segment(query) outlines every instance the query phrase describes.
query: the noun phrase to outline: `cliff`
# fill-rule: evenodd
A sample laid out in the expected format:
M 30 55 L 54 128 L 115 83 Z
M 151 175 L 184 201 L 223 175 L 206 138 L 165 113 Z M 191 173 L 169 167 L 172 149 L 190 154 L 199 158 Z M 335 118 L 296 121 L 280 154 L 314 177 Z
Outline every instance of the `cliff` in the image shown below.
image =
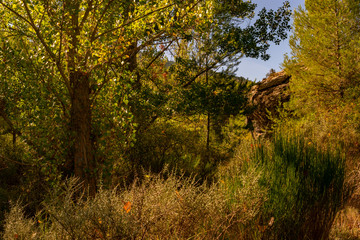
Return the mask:
M 258 138 L 260 136 L 267 136 L 269 131 L 271 128 L 272 122 L 269 117 L 270 116 L 274 117 L 278 116 L 278 108 L 282 106 L 286 102 L 290 100 L 290 95 L 288 91 L 290 76 L 283 71 L 275 73 L 268 77 L 264 79 L 260 82 L 254 85 L 251 89 L 248 96 L 248 105 L 250 109 L 252 109 L 251 113 L 247 115 L 248 124 L 250 128 L 253 132 L 255 138 Z

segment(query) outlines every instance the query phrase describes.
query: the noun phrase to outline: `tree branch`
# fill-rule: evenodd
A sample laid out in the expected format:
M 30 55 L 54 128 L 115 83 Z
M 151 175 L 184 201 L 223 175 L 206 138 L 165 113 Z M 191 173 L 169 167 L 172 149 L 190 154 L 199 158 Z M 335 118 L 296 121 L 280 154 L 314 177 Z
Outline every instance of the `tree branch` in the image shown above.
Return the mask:
M 80 32 L 83 27 L 88 17 L 90 12 L 93 8 L 92 6 L 93 4 L 93 0 L 90 0 L 88 3 L 88 5 L 84 15 L 80 23 L 79 28 L 80 30 Z
M 156 58 L 151 59 L 153 60 L 149 62 L 145 69 L 147 69 L 162 55 L 163 55 L 164 52 L 171 46 L 174 41 L 175 40 L 171 40 L 169 44 L 161 51 L 154 57 Z
M 57 60 L 56 56 L 51 50 L 51 49 L 45 41 L 40 31 L 35 24 L 33 20 L 32 16 L 25 0 L 22 0 L 22 1 L 28 17 L 29 17 L 29 22 L 28 20 L 29 25 L 33 28 L 38 38 L 48 54 L 49 54 L 50 58 L 54 61 L 56 66 L 59 71 L 66 86 L 70 94 L 71 95 L 72 95 L 72 91 L 68 78 L 67 78 L 63 69 L 61 65 L 60 61 Z
M 171 4 L 164 7 L 157 9 L 139 17 L 125 23 L 124 23 L 121 25 L 112 29 L 106 31 L 94 37 L 94 41 L 102 36 L 117 30 L 122 28 L 135 22 L 152 14 L 156 12 L 158 12 L 165 9 L 175 5 L 176 4 Z
M 190 85 L 200 76 L 210 70 L 214 68 L 215 68 L 218 63 L 219 62 L 216 62 L 211 65 L 205 68 L 197 74 L 189 81 L 183 85 L 184 88 L 188 87 Z
M 43 72 L 42 70 L 37 68 L 37 67 L 31 59 L 30 61 L 30 63 L 35 71 L 36 74 L 40 80 L 50 92 L 52 92 L 57 100 L 59 101 L 63 109 L 64 114 L 66 118 L 70 118 L 69 117 L 67 113 L 66 105 L 65 104 L 62 100 L 57 92 L 50 86 L 49 82 L 47 82 L 43 76 L 42 72 Z M 28 56 L 28 59 L 30 59 L 29 57 L 30 53 L 29 54 L 28 49 L 25 45 L 24 48 L 25 49 Z
M 114 0 L 110 0 L 106 6 L 105 6 L 104 10 L 101 15 L 96 24 L 91 34 L 90 35 L 90 42 L 92 42 L 96 40 L 96 33 L 98 29 L 98 27 L 102 20 L 104 16 L 108 10 L 110 8 L 111 4 Z
M 0 4 L 10 11 L 14 14 L 22 19 L 26 22 L 31 25 L 31 22 L 23 16 L 16 11 L 11 8 L 5 4 L 1 1 L 0 0 Z

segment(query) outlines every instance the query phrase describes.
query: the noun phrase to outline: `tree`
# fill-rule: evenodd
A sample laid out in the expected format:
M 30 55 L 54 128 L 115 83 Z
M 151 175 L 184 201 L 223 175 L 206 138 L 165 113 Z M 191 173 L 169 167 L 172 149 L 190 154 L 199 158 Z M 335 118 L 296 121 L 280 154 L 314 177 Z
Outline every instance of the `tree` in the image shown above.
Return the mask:
M 167 0 L 134 1 L 120 0 L 91 1 L 49 0 L 30 1 L 22 0 L 0 0 L 1 26 L 0 54 L 1 58 L 1 93 L 6 97 L 7 113 L 16 134 L 31 147 L 33 155 L 52 171 L 59 169 L 66 173 L 79 177 L 94 195 L 96 188 L 96 180 L 100 172 L 99 164 L 107 161 L 100 156 L 116 155 L 131 142 L 135 129 L 133 112 L 130 100 L 134 100 L 133 93 L 141 90 L 141 79 L 154 61 L 163 55 L 168 47 L 164 48 L 155 55 L 146 55 L 148 50 L 164 42 L 172 43 L 177 40 L 188 39 L 195 33 L 205 33 L 217 14 L 226 17 L 226 11 L 219 11 L 221 5 L 229 7 L 232 2 L 207 0 L 189 1 Z M 231 44 L 225 39 L 221 44 L 221 48 L 232 45 L 230 52 L 234 55 L 245 51 L 250 56 L 256 57 L 261 55 L 266 58 L 267 40 L 283 39 L 289 12 L 285 11 L 277 14 L 263 10 L 261 20 L 245 32 L 234 33 L 234 24 L 225 29 L 228 39 L 234 34 L 242 40 L 241 44 Z M 251 17 L 255 5 L 250 2 L 236 1 L 239 18 Z M 269 32 L 276 30 L 274 34 Z M 190 79 L 189 84 L 194 80 Z
M 93 128 L 94 117 L 93 112 L 99 111 L 102 107 L 93 105 L 98 99 L 98 95 L 109 88 L 116 88 L 120 84 L 112 84 L 118 75 L 124 76 L 130 70 L 128 66 L 135 55 L 147 46 L 163 38 L 170 38 L 193 26 L 200 26 L 207 18 L 211 18 L 212 5 L 210 1 L 112 1 L 63 1 L 0 1 L 0 11 L 3 16 L 1 21 L 2 29 L 2 51 L 3 67 L 8 71 L 2 74 L 2 79 L 9 77 L 17 82 L 20 88 L 24 86 L 32 88 L 27 94 L 43 94 L 37 98 L 45 97 L 54 105 L 57 112 L 54 117 L 58 117 L 68 125 L 62 127 L 71 143 L 69 145 L 70 150 L 64 154 L 70 161 L 74 174 L 85 182 L 93 194 L 95 190 L 96 168 Z M 42 109 L 38 109 L 36 114 L 31 114 L 33 118 L 51 116 L 50 106 L 40 106 L 34 101 L 24 104 L 33 104 L 32 109 L 43 107 L 47 110 L 40 114 Z M 118 118 L 114 121 L 109 120 L 111 125 L 119 125 Z M 20 130 L 29 134 L 28 130 L 23 125 Z M 137 39 L 141 39 L 140 46 L 134 45 Z M 40 149 L 45 147 L 38 143 L 36 147 Z M 121 99 L 116 99 L 113 104 L 119 103 Z M 203 14 L 203 18 L 195 17 L 199 14 Z M 13 84 L 9 80 L 6 84 Z M 51 138 L 49 133 L 47 139 Z
M 235 74 L 236 67 L 240 62 L 243 57 L 261 58 L 263 60 L 269 59 L 267 52 L 271 41 L 278 45 L 281 40 L 286 39 L 286 32 L 289 28 L 288 22 L 290 13 L 288 9 L 290 3 L 286 2 L 276 11 L 263 9 L 259 14 L 258 18 L 253 24 L 245 25 L 244 23 L 253 19 L 255 15 L 254 11 L 256 4 L 240 1 L 224 1 L 218 0 L 216 3 L 213 22 L 208 22 L 207 28 L 201 32 L 193 34 L 191 38 L 177 43 L 173 49 L 176 62 L 173 69 L 182 87 L 180 90 L 180 95 L 184 100 L 182 105 L 188 110 L 207 115 L 207 128 L 206 153 L 204 157 L 204 163 L 209 162 L 210 134 L 212 122 L 212 118 L 221 116 L 229 118 L 230 112 L 224 114 L 223 105 L 234 103 L 239 109 L 244 109 L 245 101 L 246 83 L 241 81 L 236 84 L 234 78 L 228 77 Z M 226 94 L 217 95 L 217 91 L 222 92 L 221 87 L 227 88 L 228 92 L 234 95 L 227 99 L 227 103 L 222 99 Z M 217 71 L 221 71 L 224 74 L 213 74 Z M 223 83 L 219 78 L 223 78 Z
M 297 103 L 303 105 L 302 101 L 306 101 L 310 105 L 328 105 L 330 108 L 339 103 L 353 97 L 353 94 L 349 94 L 352 88 L 359 86 L 360 67 L 359 62 L 360 51 L 359 32 L 359 16 L 357 15 L 359 6 L 352 0 L 326 0 L 324 1 L 306 1 L 306 9 L 300 8 L 294 15 L 294 33 L 291 38 L 290 45 L 292 49 L 292 57 L 287 59 L 284 64 L 292 76 L 292 89 L 294 101 L 300 101 Z
M 359 106 L 360 68 L 360 59 L 359 2 L 355 0 L 315 0 L 305 2 L 305 9 L 299 8 L 294 15 L 294 26 L 290 44 L 292 51 L 291 56 L 286 59 L 284 65 L 288 73 L 292 76 L 290 84 L 291 92 L 291 108 L 297 112 L 299 116 L 308 118 L 317 129 L 317 134 L 327 136 L 334 134 L 343 140 L 345 136 L 349 137 L 357 127 Z M 347 134 L 343 134 L 348 130 Z

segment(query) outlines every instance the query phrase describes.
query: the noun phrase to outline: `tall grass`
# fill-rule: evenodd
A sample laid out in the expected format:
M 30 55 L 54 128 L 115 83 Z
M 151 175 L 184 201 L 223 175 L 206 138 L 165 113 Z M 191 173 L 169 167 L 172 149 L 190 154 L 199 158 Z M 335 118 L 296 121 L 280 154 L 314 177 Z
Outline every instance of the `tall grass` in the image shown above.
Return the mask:
M 254 158 L 267 169 L 260 183 L 269 186 L 268 199 L 263 206 L 262 211 L 262 221 L 265 226 L 269 219 L 274 219 L 273 223 L 270 229 L 264 232 L 264 238 L 269 239 L 328 239 L 331 227 L 337 212 L 342 208 L 344 195 L 346 195 L 346 189 L 344 189 L 345 171 L 345 159 L 339 152 L 335 153 L 325 150 L 321 150 L 312 142 L 303 137 L 287 137 L 277 134 L 269 149 L 259 145 L 254 152 Z

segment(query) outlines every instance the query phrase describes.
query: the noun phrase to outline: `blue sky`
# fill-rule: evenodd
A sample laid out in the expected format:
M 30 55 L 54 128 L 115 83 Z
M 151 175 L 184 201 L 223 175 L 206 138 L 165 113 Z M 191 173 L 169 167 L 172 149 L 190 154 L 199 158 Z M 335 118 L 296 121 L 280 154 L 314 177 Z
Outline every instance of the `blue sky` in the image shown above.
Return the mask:
M 238 71 L 235 73 L 239 76 L 242 76 L 250 79 L 251 80 L 261 81 L 266 75 L 270 71 L 271 67 L 277 71 L 281 71 L 280 66 L 283 61 L 285 52 L 290 54 L 291 50 L 288 44 L 288 39 L 284 41 L 279 45 L 271 45 L 269 50 L 270 58 L 267 62 L 259 59 L 254 59 L 244 58 L 238 66 Z M 257 4 L 257 11 L 264 7 L 268 9 L 276 9 L 281 6 L 285 0 L 253 0 L 252 2 Z M 292 9 L 296 9 L 300 5 L 304 6 L 305 0 L 288 0 L 290 3 Z

